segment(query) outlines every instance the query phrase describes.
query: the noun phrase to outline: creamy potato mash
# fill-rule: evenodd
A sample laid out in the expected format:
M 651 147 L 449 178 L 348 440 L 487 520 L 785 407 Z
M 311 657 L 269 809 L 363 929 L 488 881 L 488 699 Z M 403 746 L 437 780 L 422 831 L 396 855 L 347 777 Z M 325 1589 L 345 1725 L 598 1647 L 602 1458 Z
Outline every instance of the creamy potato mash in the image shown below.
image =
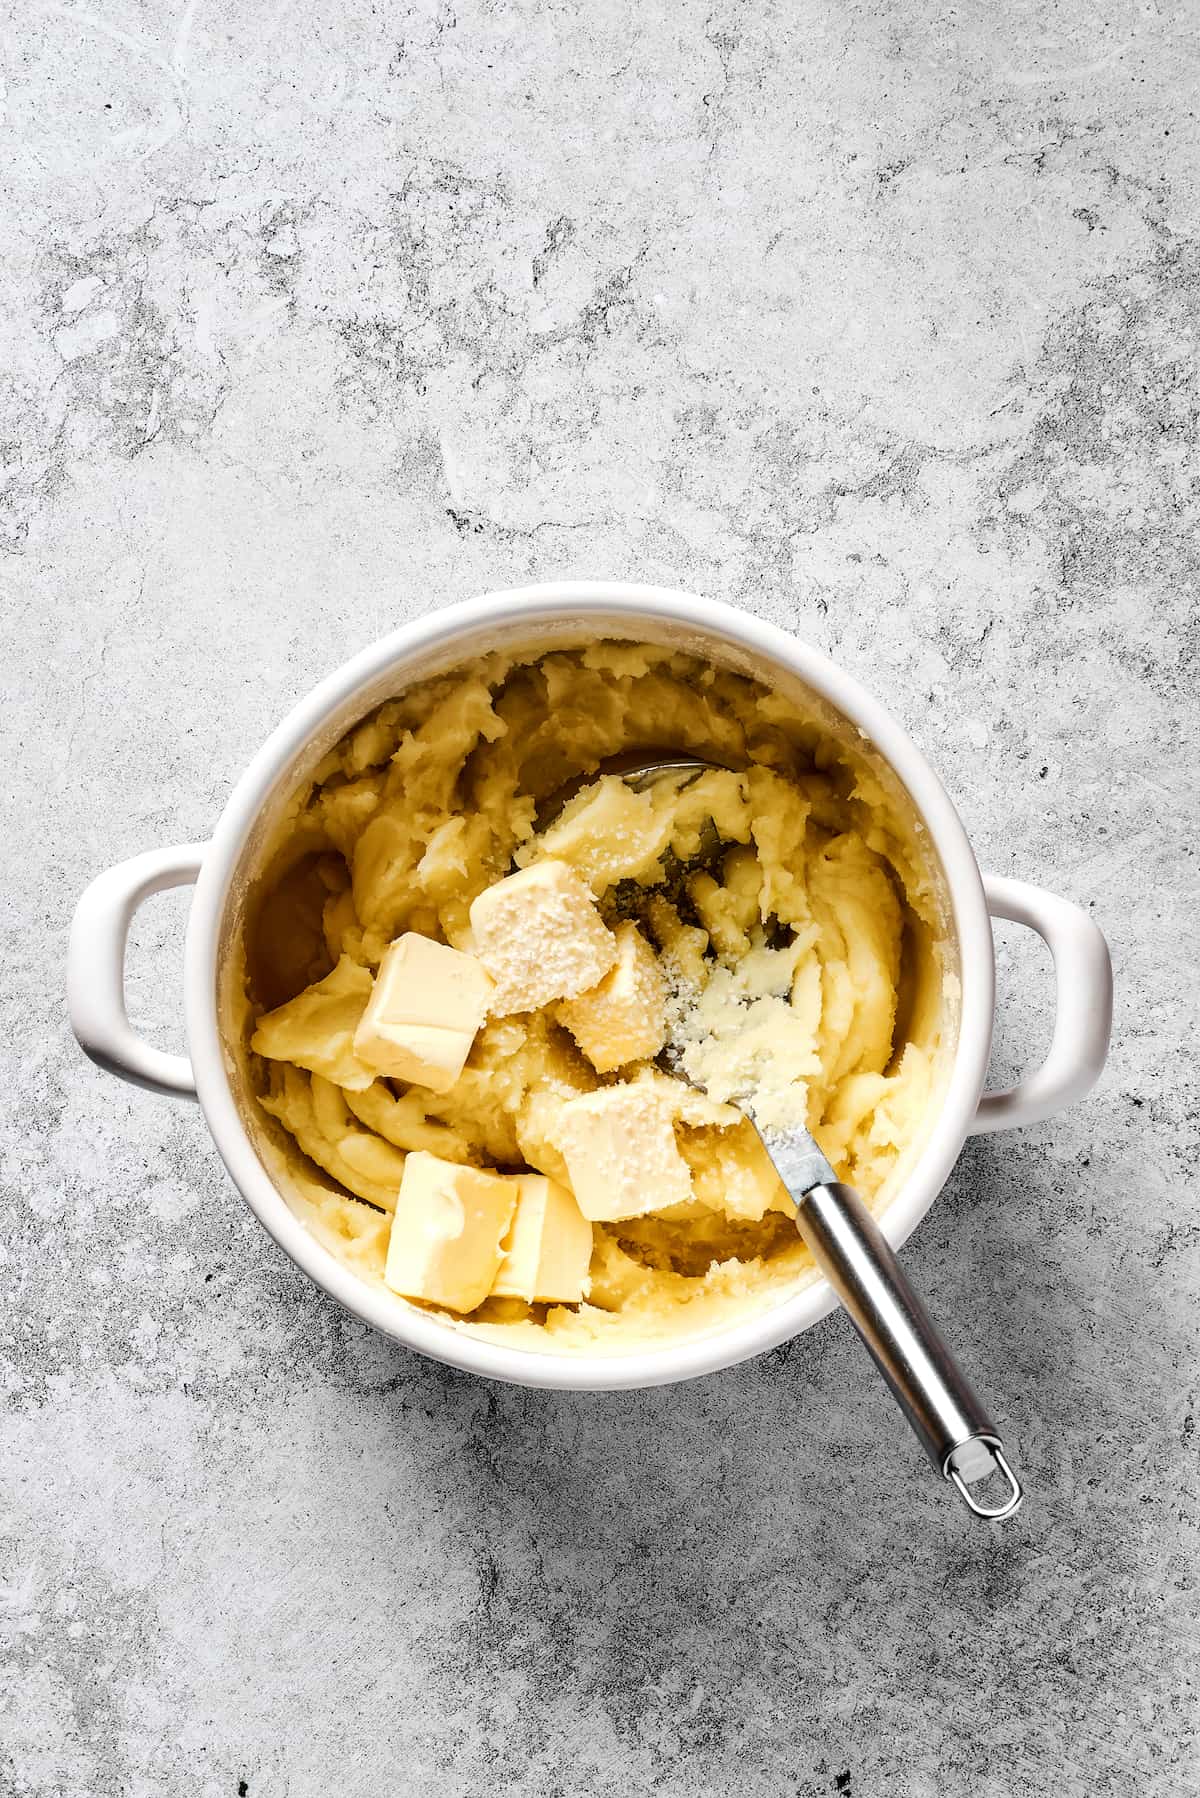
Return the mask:
M 805 1120 L 835 1168 L 878 1207 L 919 1147 L 938 1099 L 955 982 L 943 961 L 938 892 L 905 804 L 857 744 L 752 680 L 667 648 L 605 643 L 537 656 L 488 656 L 391 699 L 343 738 L 291 802 L 245 914 L 243 1045 L 261 1018 L 321 981 L 323 994 L 268 1025 L 247 1065 L 263 1113 L 267 1164 L 309 1226 L 367 1280 L 381 1282 L 396 1195 L 410 1151 L 505 1174 L 532 1170 L 569 1183 L 554 1124 L 563 1102 L 619 1079 L 651 1083 L 666 1096 L 692 1196 L 667 1210 L 594 1226 L 589 1295 L 577 1308 L 491 1298 L 457 1326 L 537 1349 L 613 1350 L 711 1328 L 800 1286 L 812 1273 L 785 1195 L 754 1131 L 723 1099 L 753 1083 L 770 1118 Z M 711 1097 L 643 1062 L 598 1074 L 553 1006 L 486 1019 L 460 1075 L 445 1092 L 364 1075 L 348 1046 L 370 982 L 392 940 L 410 931 L 470 952 L 472 900 L 512 871 L 550 857 L 578 870 L 614 930 L 631 918 L 658 955 L 683 1064 Z M 659 748 L 694 753 L 727 766 L 635 794 L 614 774 L 586 782 L 539 835 L 538 805 L 618 751 Z

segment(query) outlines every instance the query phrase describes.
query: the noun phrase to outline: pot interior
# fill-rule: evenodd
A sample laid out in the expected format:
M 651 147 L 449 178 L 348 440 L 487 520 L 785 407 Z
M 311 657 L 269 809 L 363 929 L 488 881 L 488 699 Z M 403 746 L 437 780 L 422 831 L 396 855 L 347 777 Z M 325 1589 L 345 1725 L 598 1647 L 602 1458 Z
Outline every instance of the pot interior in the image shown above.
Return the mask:
M 354 1268 L 372 1293 L 372 1319 L 403 1337 L 412 1306 L 383 1287 L 378 1252 L 358 1260 L 313 1201 L 313 1193 L 338 1182 L 296 1155 L 295 1144 L 261 1108 L 262 1066 L 249 1050 L 248 987 L 261 1011 L 291 996 L 273 977 L 262 952 L 264 907 L 279 887 L 280 851 L 301 803 L 333 747 L 386 701 L 424 682 L 451 673 L 481 654 L 531 658 L 606 642 L 663 646 L 758 682 L 782 699 L 811 726 L 814 760 L 831 753 L 874 793 L 886 828 L 907 842 L 927 881 L 922 915 L 905 903 L 893 1037 L 896 1059 L 908 1042 L 929 1046 L 931 1074 L 924 1113 L 871 1204 L 882 1215 L 901 1193 L 939 1116 L 958 1045 L 961 967 L 946 871 L 913 797 L 879 747 L 813 682 L 764 653 L 690 621 L 644 613 L 567 605 L 556 611 L 490 617 L 399 651 L 343 692 L 336 677 L 308 701 L 312 725 L 279 767 L 235 863 L 222 916 L 218 965 L 218 1012 L 226 1065 L 239 1117 L 267 1176 L 327 1253 Z M 533 1354 L 623 1355 L 734 1327 L 756 1311 L 785 1304 L 816 1277 L 801 1252 L 785 1279 L 710 1307 L 698 1303 L 660 1332 L 612 1332 L 575 1343 L 561 1333 L 549 1338 L 542 1326 L 516 1331 L 504 1320 L 467 1321 L 423 1309 L 449 1336 L 465 1332 Z

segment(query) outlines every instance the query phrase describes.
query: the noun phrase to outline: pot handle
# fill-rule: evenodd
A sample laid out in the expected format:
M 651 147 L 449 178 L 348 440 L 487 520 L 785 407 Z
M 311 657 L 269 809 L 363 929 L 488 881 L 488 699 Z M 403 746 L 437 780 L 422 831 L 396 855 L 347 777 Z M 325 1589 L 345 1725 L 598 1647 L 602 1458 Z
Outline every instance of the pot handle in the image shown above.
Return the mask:
M 207 845 L 182 845 L 144 852 L 105 871 L 93 880 L 77 902 L 70 933 L 67 966 L 68 1007 L 72 1029 L 84 1052 L 101 1067 L 129 1081 L 159 1093 L 196 1097 L 196 1084 L 188 1057 L 167 1053 L 144 1042 L 128 1020 L 124 994 L 125 952 L 131 921 L 144 900 L 155 893 L 196 881 Z
M 1056 987 L 1056 1011 L 1050 1050 L 1041 1066 L 1009 1090 L 983 1093 L 969 1133 L 978 1134 L 1031 1124 L 1048 1117 L 1087 1094 L 1103 1069 L 1110 1038 L 1112 1015 L 1112 967 L 1106 940 L 1092 918 L 1073 902 L 1011 877 L 983 876 L 989 914 L 1032 928 L 1045 941 L 1053 957 Z

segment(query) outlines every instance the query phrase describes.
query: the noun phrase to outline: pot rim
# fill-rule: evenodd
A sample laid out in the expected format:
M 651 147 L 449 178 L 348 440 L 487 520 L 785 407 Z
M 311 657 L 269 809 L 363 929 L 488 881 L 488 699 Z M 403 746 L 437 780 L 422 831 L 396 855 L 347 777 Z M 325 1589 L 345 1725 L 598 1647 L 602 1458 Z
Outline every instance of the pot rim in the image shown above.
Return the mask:
M 938 1116 L 909 1174 L 879 1218 L 885 1236 L 898 1249 L 933 1204 L 966 1140 L 986 1074 L 994 1009 L 994 965 L 990 921 L 980 873 L 962 822 L 941 781 L 909 735 L 859 682 L 821 652 L 778 626 L 728 604 L 653 585 L 588 580 L 553 582 L 496 591 L 440 609 L 392 632 L 360 652 L 312 689 L 270 734 L 236 783 L 207 849 L 190 910 L 185 953 L 185 1001 L 187 1037 L 199 1102 L 227 1170 L 261 1224 L 301 1270 L 357 1317 L 414 1350 L 467 1372 L 533 1387 L 591 1390 L 647 1386 L 698 1377 L 767 1351 L 819 1321 L 837 1304 L 831 1287 L 819 1276 L 786 1300 L 695 1337 L 607 1355 L 549 1354 L 484 1340 L 396 1302 L 360 1278 L 309 1231 L 265 1169 L 238 1113 L 219 1025 L 219 946 L 233 876 L 248 836 L 279 778 L 332 714 L 395 667 L 466 638 L 486 622 L 536 625 L 599 618 L 682 625 L 741 649 L 804 681 L 864 734 L 903 784 L 940 860 L 960 956 L 961 997 L 957 1045 Z

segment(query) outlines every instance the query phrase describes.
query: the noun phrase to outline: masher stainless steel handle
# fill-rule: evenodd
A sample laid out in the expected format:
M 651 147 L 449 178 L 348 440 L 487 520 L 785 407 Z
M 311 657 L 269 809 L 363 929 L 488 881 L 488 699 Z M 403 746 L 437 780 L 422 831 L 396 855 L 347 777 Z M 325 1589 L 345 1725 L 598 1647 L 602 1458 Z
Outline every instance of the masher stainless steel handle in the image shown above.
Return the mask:
M 755 1094 L 725 1095 L 754 1123 L 795 1205 L 797 1226 L 822 1272 L 829 1280 L 938 1473 L 952 1481 L 976 1517 L 996 1519 L 1013 1514 L 1022 1501 L 1023 1491 L 1003 1452 L 999 1436 L 902 1271 L 877 1224 L 855 1191 L 840 1183 L 812 1136 L 803 1129 L 764 1128 L 755 1115 Z M 599 773 L 619 775 L 637 792 L 668 776 L 687 782 L 719 764 L 689 754 L 633 752 L 614 757 L 560 789 L 538 808 L 537 828 L 544 831 L 578 790 Z M 1008 1483 L 1008 1495 L 1001 1504 L 986 1506 L 969 1487 L 998 1470 Z M 680 1079 L 690 1079 L 679 1050 L 668 1045 L 659 1059 L 664 1071 Z
M 905 1275 L 873 1216 L 855 1190 L 829 1177 L 832 1171 L 811 1138 L 802 1133 L 763 1133 L 764 1142 L 796 1206 L 796 1224 L 820 1269 L 825 1274 L 938 1473 L 952 1481 L 976 1517 L 995 1519 L 1011 1516 L 1022 1502 L 1023 1490 L 1006 1457 L 997 1431 Z M 1002 1503 L 985 1505 L 970 1488 L 997 1470 L 1003 1475 L 1009 1490 Z

